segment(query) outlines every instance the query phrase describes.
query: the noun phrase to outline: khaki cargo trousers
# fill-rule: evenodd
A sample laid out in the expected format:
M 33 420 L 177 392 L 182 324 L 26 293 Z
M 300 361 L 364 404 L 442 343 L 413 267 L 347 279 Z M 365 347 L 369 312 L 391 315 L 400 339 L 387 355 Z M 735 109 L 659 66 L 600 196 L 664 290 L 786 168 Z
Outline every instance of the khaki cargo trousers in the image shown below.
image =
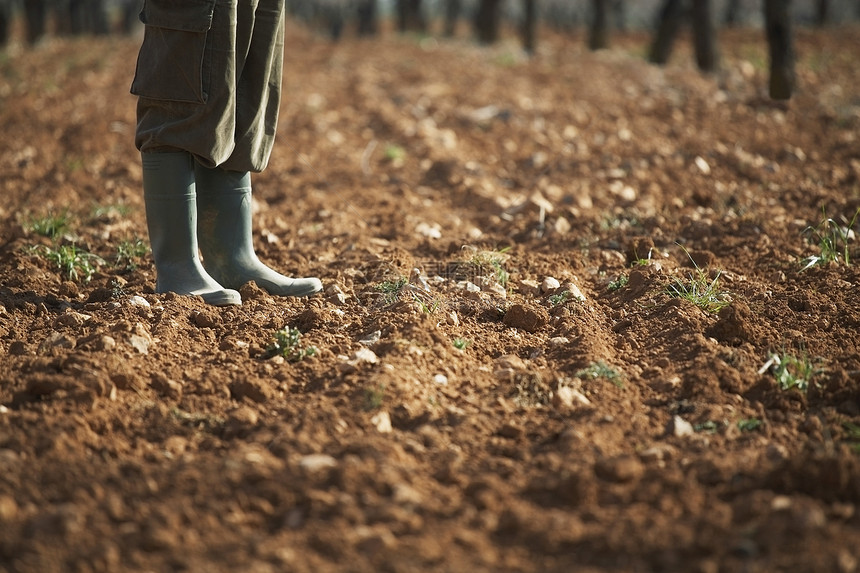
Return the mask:
M 137 111 L 136 146 L 142 153 L 184 150 L 191 153 L 202 165 L 234 171 L 262 171 L 268 163 L 276 132 L 280 100 L 284 42 L 284 0 L 145 0 L 140 17 L 145 26 L 144 37 L 139 54 L 131 92 L 139 97 Z

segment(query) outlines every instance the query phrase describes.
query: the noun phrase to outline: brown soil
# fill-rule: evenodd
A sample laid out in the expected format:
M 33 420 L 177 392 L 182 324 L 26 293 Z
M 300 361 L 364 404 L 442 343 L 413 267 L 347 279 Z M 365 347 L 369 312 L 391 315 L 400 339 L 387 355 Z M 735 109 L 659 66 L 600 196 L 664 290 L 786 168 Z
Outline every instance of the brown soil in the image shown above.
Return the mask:
M 860 562 L 860 271 L 856 265 L 822 264 L 801 272 L 804 258 L 820 253 L 812 232 L 826 217 L 850 219 L 860 205 L 860 113 L 857 27 L 799 33 L 798 95 L 785 106 L 766 99 L 766 49 L 759 31 L 735 31 L 722 37 L 724 72 L 703 78 L 684 49 L 665 70 L 643 62 L 645 36 L 618 37 L 611 52 L 587 53 L 581 37 L 546 37 L 536 58 L 523 59 L 513 43 L 483 49 L 467 42 L 395 37 L 333 44 L 291 27 L 280 135 L 269 169 L 255 178 L 256 242 L 261 259 L 284 272 L 322 277 L 326 293 L 304 300 L 276 299 L 247 284 L 242 307 L 212 308 L 195 299 L 155 293 L 151 255 L 128 253 L 127 245 L 146 237 L 139 159 L 133 145 L 134 99 L 128 92 L 138 40 L 64 40 L 6 54 L 0 65 L 0 354 L 0 571 L 83 571 L 856 571 Z M 769 360 L 773 355 L 805 357 L 816 367 L 807 391 L 781 388 Z M 51 260 L 48 250 L 70 245 L 102 257 L 91 280 L 75 279 Z M 713 313 L 669 292 L 701 275 L 731 305 Z M 317 349 L 300 360 L 270 353 L 276 331 L 299 328 L 298 350 Z M 66 212 L 69 226 L 55 238 L 40 236 L 32 223 Z

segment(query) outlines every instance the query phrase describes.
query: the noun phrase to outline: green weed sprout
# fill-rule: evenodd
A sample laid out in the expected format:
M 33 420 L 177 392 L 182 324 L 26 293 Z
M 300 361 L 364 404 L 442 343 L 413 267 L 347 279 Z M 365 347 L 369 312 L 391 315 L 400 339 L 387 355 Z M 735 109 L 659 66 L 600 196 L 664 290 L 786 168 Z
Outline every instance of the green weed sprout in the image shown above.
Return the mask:
M 70 217 L 69 212 L 65 211 L 58 214 L 52 213 L 39 217 L 30 218 L 25 225 L 25 229 L 44 237 L 55 239 L 67 231 L 70 225 Z
M 385 149 L 384 155 L 387 160 L 394 162 L 402 162 L 406 156 L 406 152 L 404 148 L 398 145 L 394 144 L 388 144 Z
M 398 300 L 400 294 L 407 284 L 409 279 L 401 277 L 394 280 L 388 280 L 383 282 L 375 288 L 383 294 L 383 300 L 386 304 L 390 304 Z
M 607 286 L 608 290 L 612 291 L 616 291 L 626 286 L 629 282 L 629 277 L 625 274 L 620 274 L 616 280 L 609 282 Z
M 380 383 L 373 386 L 364 387 L 363 398 L 363 409 L 366 411 L 371 411 L 379 409 L 384 404 L 385 396 L 386 384 Z
M 458 337 L 453 339 L 453 344 L 455 348 L 462 351 L 466 349 L 471 344 L 470 340 Z
M 570 291 L 565 290 L 557 294 L 551 295 L 548 298 L 549 302 L 554 306 L 565 303 L 566 301 L 570 299 L 571 295 Z
M 621 375 L 618 370 L 602 361 L 598 361 L 590 364 L 588 367 L 581 369 L 574 373 L 574 377 L 586 380 L 591 380 L 603 378 L 611 382 L 619 388 L 623 388 L 623 381 Z
M 506 287 L 509 280 L 510 276 L 504 265 L 508 257 L 506 253 L 511 247 L 507 247 L 494 251 L 483 251 L 475 254 L 470 262 L 480 269 L 488 267 L 492 270 L 494 278 L 502 287 Z
M 852 218 L 843 226 L 831 218 L 825 217 L 817 227 L 807 227 L 804 231 L 808 241 L 816 245 L 819 251 L 819 255 L 812 255 L 803 259 L 804 266 L 801 268 L 801 272 L 817 265 L 823 265 L 833 262 L 840 263 L 850 266 L 849 242 L 855 238 L 853 228 L 860 213 L 859 208 Z
M 704 270 L 697 268 L 695 274 L 690 274 L 688 282 L 677 278 L 667 287 L 667 291 L 670 296 L 687 300 L 707 312 L 716 313 L 731 303 L 727 292 L 718 289 L 718 280 L 721 274 L 719 270 L 712 280 Z
M 708 313 L 717 313 L 732 302 L 728 292 L 719 290 L 718 283 L 722 271 L 717 271 L 712 280 L 706 271 L 697 265 L 688 251 L 683 246 L 679 245 L 693 263 L 696 272 L 689 275 L 689 282 L 676 278 L 667 288 L 667 292 L 670 296 L 687 300 Z
M 769 370 L 772 371 L 781 390 L 796 389 L 804 393 L 807 391 L 812 380 L 820 371 L 810 359 L 804 355 L 800 357 L 785 353 L 781 355 L 773 353 L 759 371 L 760 375 Z
M 53 247 L 39 246 L 36 251 L 42 253 L 44 257 L 71 280 L 76 281 L 88 282 L 96 272 L 98 266 L 105 263 L 102 259 L 96 255 L 78 248 L 72 244 Z
M 314 356 L 318 350 L 312 346 L 302 348 L 300 342 L 302 335 L 299 329 L 288 327 L 277 331 L 274 333 L 274 339 L 267 350 L 268 357 L 279 355 L 291 362 L 296 362 L 301 360 L 306 357 Z
M 748 419 L 742 419 L 737 422 L 737 426 L 741 432 L 749 432 L 758 430 L 762 426 L 762 421 L 756 418 L 752 418 Z
M 842 428 L 846 431 L 849 447 L 854 453 L 860 454 L 860 426 L 847 421 L 842 423 Z
M 142 257 L 147 253 L 148 249 L 146 242 L 138 238 L 138 239 L 122 241 L 117 247 L 117 251 L 115 257 L 116 266 L 124 266 L 128 269 L 133 269 L 137 267 L 136 259 Z

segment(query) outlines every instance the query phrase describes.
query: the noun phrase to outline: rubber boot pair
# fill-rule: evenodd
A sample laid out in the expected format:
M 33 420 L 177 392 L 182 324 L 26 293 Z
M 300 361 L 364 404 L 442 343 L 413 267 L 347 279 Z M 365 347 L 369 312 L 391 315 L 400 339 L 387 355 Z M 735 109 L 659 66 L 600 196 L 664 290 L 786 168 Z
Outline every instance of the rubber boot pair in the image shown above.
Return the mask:
M 241 305 L 241 296 L 236 289 L 251 280 L 274 296 L 305 296 L 321 291 L 322 285 L 318 278 L 290 278 L 274 271 L 260 262 L 253 248 L 250 174 L 207 168 L 200 165 L 186 152 L 142 153 L 144 196 L 149 236 L 157 273 L 156 292 L 174 292 L 178 294 L 200 296 L 209 304 L 217 306 Z M 197 247 L 204 257 L 201 262 Z

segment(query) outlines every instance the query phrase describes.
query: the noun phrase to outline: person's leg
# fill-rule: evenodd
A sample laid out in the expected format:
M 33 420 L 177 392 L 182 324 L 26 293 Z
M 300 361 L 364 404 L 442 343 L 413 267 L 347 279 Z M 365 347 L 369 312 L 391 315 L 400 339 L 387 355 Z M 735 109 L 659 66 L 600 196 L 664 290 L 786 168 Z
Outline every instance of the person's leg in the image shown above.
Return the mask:
M 142 153 L 144 198 L 148 230 L 157 275 L 156 292 L 174 292 L 178 294 L 201 296 L 207 303 L 218 306 L 241 304 L 241 297 L 237 291 L 225 288 L 210 276 L 201 265 L 198 252 L 197 229 L 197 212 L 194 164 L 194 158 L 187 152 L 178 151 L 166 153 Z
M 278 273 L 262 263 L 258 258 L 253 247 L 252 218 L 252 193 L 250 172 L 227 171 L 220 168 L 208 168 L 196 163 L 195 168 L 195 177 L 198 189 L 198 236 L 205 269 L 219 283 L 230 288 L 238 288 L 251 280 L 271 294 L 282 296 L 307 296 L 322 290 L 322 284 L 318 278 L 291 278 Z
M 282 68 L 284 27 L 284 6 L 281 0 L 253 0 L 237 5 L 235 41 L 236 120 L 235 125 L 235 148 L 229 159 L 220 166 L 211 168 L 198 162 L 195 168 L 198 193 L 199 237 L 204 266 L 211 275 L 225 286 L 235 289 L 251 280 L 271 294 L 283 296 L 306 296 L 321 291 L 322 285 L 318 278 L 291 278 L 276 272 L 259 261 L 253 246 L 251 172 L 265 169 L 272 148 L 277 122 Z

